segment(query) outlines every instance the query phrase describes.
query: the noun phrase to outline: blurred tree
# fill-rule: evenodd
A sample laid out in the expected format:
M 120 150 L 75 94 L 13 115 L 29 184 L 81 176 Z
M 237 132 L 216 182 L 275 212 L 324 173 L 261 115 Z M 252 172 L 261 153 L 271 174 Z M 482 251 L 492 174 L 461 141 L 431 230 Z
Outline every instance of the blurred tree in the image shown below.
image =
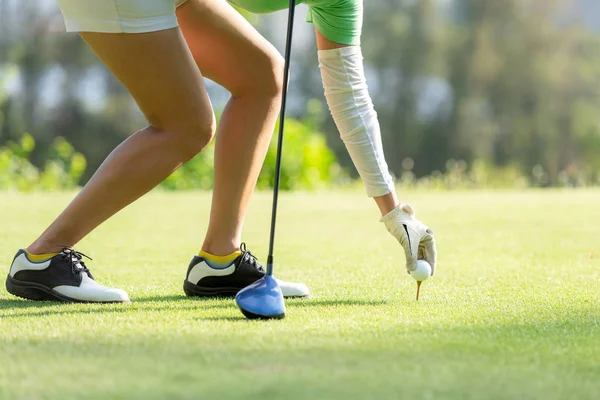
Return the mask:
M 507 0 L 500 2 L 473 0 L 459 0 L 462 15 L 457 34 L 461 40 L 454 40 L 459 46 L 452 50 L 461 58 L 451 65 L 452 86 L 456 89 L 451 134 L 470 159 L 479 158 L 501 165 L 517 162 L 524 171 L 538 170 L 537 185 L 553 185 L 559 183 L 560 175 L 569 169 L 597 169 L 598 164 L 584 166 L 581 161 L 590 143 L 585 144 L 580 135 L 593 141 L 592 129 L 600 122 L 588 112 L 588 107 L 597 109 L 600 104 L 600 59 L 598 51 L 598 38 L 578 27 L 559 25 L 556 18 L 569 3 L 558 0 L 532 0 L 526 3 L 519 0 Z
M 538 185 L 555 185 L 567 171 L 579 171 L 590 177 L 598 172 L 598 156 L 592 154 L 600 146 L 598 132 L 599 120 L 593 111 L 600 106 L 600 57 L 597 37 L 580 26 L 561 24 L 558 18 L 571 3 L 558 0 L 507 0 L 500 2 L 488 0 L 454 0 L 450 13 L 441 16 L 433 1 L 381 1 L 367 4 L 364 44 L 367 60 L 376 70 L 378 89 L 374 95 L 379 113 L 390 167 L 396 175 L 401 175 L 403 158 L 410 156 L 415 159 L 415 173 L 423 175 L 442 168 L 448 159 L 482 160 L 500 166 L 516 163 L 529 175 L 536 166 Z M 424 105 L 433 112 L 424 112 L 420 106 L 431 90 L 436 91 L 450 107 L 435 107 L 436 101 Z M 450 95 L 434 85 L 436 78 L 447 82 L 451 88 Z
M 381 123 L 384 145 L 390 168 L 398 178 L 409 172 L 419 177 L 459 166 L 469 169 L 476 165 L 507 171 L 521 170 L 538 186 L 600 182 L 600 43 L 600 37 L 572 18 L 573 3 L 567 0 L 372 0 L 365 3 L 365 23 L 362 41 L 370 88 Z M 144 119 L 130 97 L 76 34 L 62 34 L 62 21 L 56 8 L 42 7 L 40 1 L 0 0 L 0 147 L 8 141 L 19 142 L 26 131 L 35 138 L 36 146 L 27 156 L 35 166 L 42 167 L 52 155 L 54 139 L 62 135 L 86 156 L 88 168 L 82 178 L 83 183 L 112 149 L 129 134 L 144 125 Z M 314 52 L 296 58 L 292 87 L 294 116 L 309 119 L 316 129 L 327 132 L 327 142 L 347 171 L 355 172 L 337 131 L 326 110 Z M 580 2 L 577 12 L 585 15 L 585 7 L 597 7 Z
M 30 156 L 31 162 L 41 168 L 49 157 L 54 137 L 65 136 L 88 159 L 88 167 L 82 179 L 87 180 L 112 149 L 130 133 L 141 126 L 141 118 L 134 102 L 119 82 L 103 67 L 97 58 L 77 35 L 62 33 L 62 21 L 57 9 L 47 10 L 36 1 L 19 2 L 18 8 L 15 1 L 0 0 L 0 15 L 2 34 L 0 41 L 0 65 L 14 65 L 18 73 L 19 91 L 8 97 L 0 108 L 7 117 L 3 124 L 0 118 L 0 144 L 19 139 L 23 132 L 30 132 L 36 138 L 37 146 Z M 95 79 L 100 81 L 97 89 L 102 92 L 104 106 L 94 110 L 88 110 L 82 101 L 84 80 Z M 43 93 L 48 86 L 52 87 L 55 96 L 49 104 Z

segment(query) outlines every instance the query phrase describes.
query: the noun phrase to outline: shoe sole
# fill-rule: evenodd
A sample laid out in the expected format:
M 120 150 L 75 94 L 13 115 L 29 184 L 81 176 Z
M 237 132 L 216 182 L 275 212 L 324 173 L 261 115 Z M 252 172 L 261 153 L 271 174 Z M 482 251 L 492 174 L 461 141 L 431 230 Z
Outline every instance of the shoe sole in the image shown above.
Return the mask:
M 233 287 L 220 287 L 216 288 L 206 287 L 202 287 L 185 280 L 183 285 L 183 289 L 186 295 L 190 297 L 234 297 L 241 289 Z
M 95 301 L 75 299 L 64 295 L 54 290 L 53 289 L 37 283 L 19 281 L 8 275 L 5 284 L 7 291 L 13 295 L 27 300 L 40 301 L 55 301 L 75 303 L 124 303 L 121 301 Z
M 190 297 L 235 297 L 239 291 L 244 288 L 228 287 L 218 287 L 220 288 L 203 287 L 196 285 L 184 279 L 183 289 L 186 295 Z M 309 298 L 310 294 L 305 296 L 284 296 L 284 298 Z

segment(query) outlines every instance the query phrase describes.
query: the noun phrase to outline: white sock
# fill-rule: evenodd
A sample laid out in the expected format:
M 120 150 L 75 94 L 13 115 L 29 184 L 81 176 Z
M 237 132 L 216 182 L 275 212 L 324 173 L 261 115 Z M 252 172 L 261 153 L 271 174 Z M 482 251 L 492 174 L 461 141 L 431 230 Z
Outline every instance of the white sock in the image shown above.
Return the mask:
M 325 94 L 330 111 L 340 133 L 341 137 L 366 188 L 368 196 L 373 197 L 386 195 L 394 190 L 394 184 L 384 157 L 379 123 L 368 90 L 364 73 L 363 60 L 360 46 L 350 46 L 342 48 L 329 50 L 322 50 L 318 52 L 319 65 Z

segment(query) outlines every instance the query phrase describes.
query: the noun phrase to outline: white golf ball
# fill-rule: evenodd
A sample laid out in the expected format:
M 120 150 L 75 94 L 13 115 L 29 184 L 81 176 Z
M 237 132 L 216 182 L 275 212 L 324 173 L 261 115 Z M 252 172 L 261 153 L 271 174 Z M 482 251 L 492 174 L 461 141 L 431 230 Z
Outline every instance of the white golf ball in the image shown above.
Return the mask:
M 428 279 L 431 275 L 432 270 L 430 265 L 427 261 L 423 260 L 418 260 L 416 264 L 416 268 L 415 270 L 410 272 L 411 276 L 417 281 L 424 281 Z

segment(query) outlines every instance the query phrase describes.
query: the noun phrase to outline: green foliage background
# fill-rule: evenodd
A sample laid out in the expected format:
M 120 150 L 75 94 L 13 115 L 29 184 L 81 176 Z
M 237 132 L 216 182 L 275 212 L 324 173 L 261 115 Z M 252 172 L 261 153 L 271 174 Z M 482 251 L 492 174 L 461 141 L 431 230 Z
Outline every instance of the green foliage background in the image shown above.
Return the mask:
M 75 151 L 72 145 L 63 137 L 57 137 L 47 150 L 48 154 L 45 165 L 39 169 L 29 161 L 36 145 L 34 138 L 25 133 L 19 142 L 10 142 L 0 149 L 0 190 L 17 190 L 22 191 L 67 189 L 76 187 L 86 168 L 86 158 L 80 153 Z M 326 144 L 325 137 L 307 124 L 291 119 L 286 122 L 286 133 L 284 145 L 286 151 L 283 159 L 280 185 L 283 190 L 303 189 L 308 190 L 323 188 L 336 184 L 341 184 L 349 180 L 337 162 L 335 156 Z M 214 142 L 207 149 L 178 169 L 159 186 L 164 189 L 171 190 L 200 189 L 211 189 L 213 185 Z M 260 190 L 271 187 L 274 181 L 277 140 L 273 138 L 257 186 Z
M 594 26 L 572 16 L 575 9 L 593 16 L 593 4 L 582 0 L 502 0 L 396 1 L 374 0 L 365 3 L 365 18 L 362 45 L 372 95 L 379 116 L 389 169 L 403 184 L 432 187 L 533 186 L 583 186 L 600 184 L 600 16 Z M 2 187 L 24 188 L 43 175 L 47 181 L 36 183 L 41 187 L 63 187 L 85 183 L 111 150 L 127 136 L 144 125 L 144 119 L 128 94 L 76 35 L 64 35 L 59 9 L 41 7 L 38 1 L 0 0 L 0 146 L 3 152 Z M 305 50 L 296 53 L 292 95 L 296 104 L 295 117 L 286 140 L 283 187 L 287 189 L 317 188 L 347 182 L 358 177 L 324 102 L 316 60 L 316 51 Z M 207 151 L 175 173 L 163 186 L 168 189 L 211 188 L 212 155 Z M 82 87 L 92 72 L 102 77 L 102 101 L 91 108 L 81 100 Z M 49 106 L 41 89 L 52 71 L 61 73 L 58 101 Z M 73 172 L 71 162 L 56 152 L 57 138 L 62 136 L 87 162 L 82 173 L 80 155 Z M 270 186 L 274 165 L 272 148 L 258 184 L 262 188 Z M 263 17 L 250 18 L 261 32 L 269 30 Z M 36 141 L 32 150 L 23 145 L 25 131 Z M 61 177 L 56 185 L 50 184 L 48 176 Z M 315 106 L 323 117 L 313 119 Z M 7 90 L 17 80 L 19 90 Z
M 283 190 L 304 189 L 317 189 L 344 182 L 346 176 L 341 169 L 332 151 L 327 147 L 325 138 L 322 133 L 314 130 L 310 125 L 290 118 L 285 124 L 284 153 L 281 174 L 280 186 Z M 176 171 L 162 183 L 161 187 L 174 190 L 183 189 L 211 189 L 213 184 L 214 142 L 208 148 Z M 260 190 L 271 187 L 274 181 L 277 139 L 274 137 L 269 148 L 257 185 Z

